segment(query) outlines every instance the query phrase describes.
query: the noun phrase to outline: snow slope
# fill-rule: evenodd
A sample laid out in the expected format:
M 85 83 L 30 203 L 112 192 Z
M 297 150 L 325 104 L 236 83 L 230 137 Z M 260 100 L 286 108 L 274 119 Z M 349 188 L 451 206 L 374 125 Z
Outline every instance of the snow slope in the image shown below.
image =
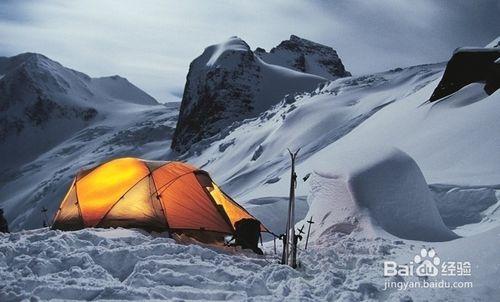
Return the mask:
M 0 155 L 3 159 L 2 168 L 8 168 L 24 164 L 66 139 L 71 135 L 97 121 L 103 120 L 108 115 L 112 115 L 117 108 L 124 107 L 131 107 L 135 104 L 152 106 L 158 104 L 154 99 L 126 80 L 117 76 L 94 79 L 80 72 L 67 68 L 56 62 L 40 54 L 32 53 L 26 53 L 8 58 L 4 58 L 0 63 L 3 76 L 0 80 L 0 148 Z
M 247 120 L 226 130 L 226 132 L 191 148 L 200 154 L 189 157 L 190 161 L 210 171 L 224 187 L 226 191 L 242 198 L 252 199 L 275 194 L 283 196 L 288 195 L 290 159 L 286 148 L 296 149 L 301 147 L 298 172 L 300 178 L 313 171 L 314 166 L 310 166 L 308 159 L 316 154 L 327 154 L 321 151 L 330 145 L 333 150 L 335 142 L 378 113 L 398 102 L 404 103 L 406 98 L 438 78 L 442 70 L 443 64 L 419 66 L 370 75 L 336 80 L 312 92 L 286 98 L 272 109 L 262 114 L 257 118 Z M 299 195 L 307 195 L 307 185 L 298 185 Z M 330 159 L 323 157 L 322 167 L 328 167 Z
M 426 102 L 436 86 L 442 73 L 444 64 L 434 64 L 398 69 L 378 74 L 337 80 L 312 92 L 285 99 L 270 110 L 253 119 L 249 119 L 226 129 L 225 132 L 191 147 L 197 153 L 187 159 L 209 171 L 220 184 L 242 204 L 255 208 L 258 201 L 269 211 L 256 211 L 255 215 L 263 221 L 272 220 L 272 213 L 279 213 L 280 205 L 271 201 L 288 196 L 290 160 L 286 148 L 296 149 L 301 148 L 297 170 L 299 175 L 298 196 L 310 195 L 309 184 L 299 179 L 316 170 L 336 172 L 335 160 L 364 149 L 369 153 L 385 146 L 398 148 L 413 158 L 422 172 L 445 224 L 460 235 L 478 234 L 499 225 L 497 214 L 498 200 L 495 189 L 500 189 L 500 172 L 498 154 L 491 150 L 499 150 L 500 144 L 497 135 L 500 125 L 497 121 L 500 103 L 498 92 L 488 96 L 480 83 L 470 85 L 443 99 L 431 104 Z

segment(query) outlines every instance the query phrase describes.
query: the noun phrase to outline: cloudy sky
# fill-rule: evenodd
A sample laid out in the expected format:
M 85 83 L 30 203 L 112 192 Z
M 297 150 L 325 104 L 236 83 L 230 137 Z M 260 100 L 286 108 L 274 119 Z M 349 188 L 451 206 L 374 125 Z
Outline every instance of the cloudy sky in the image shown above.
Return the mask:
M 399 67 L 447 60 L 455 47 L 485 45 L 500 34 L 500 0 L 431 0 L 405 1 L 401 0 L 275 1 L 158 1 L 57 0 L 0 0 L 0 56 L 9 56 L 28 51 L 41 53 L 67 66 L 94 76 L 101 76 L 117 74 L 123 76 L 162 102 L 180 100 L 190 62 L 201 53 L 206 46 L 220 42 L 235 34 L 255 48 L 259 46 L 268 50 L 293 34 L 331 46 L 337 50 L 347 69 L 356 75 Z

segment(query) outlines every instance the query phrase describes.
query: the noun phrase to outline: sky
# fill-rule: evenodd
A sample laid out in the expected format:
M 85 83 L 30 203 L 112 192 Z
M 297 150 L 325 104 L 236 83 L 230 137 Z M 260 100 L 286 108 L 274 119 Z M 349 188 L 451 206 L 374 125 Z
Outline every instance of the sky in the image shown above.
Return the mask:
M 115 0 L 0 0 L 0 56 L 10 56 L 25 52 L 39 52 L 66 66 L 83 72 L 94 77 L 120 74 L 161 102 L 180 101 L 190 62 L 202 53 L 205 47 L 222 42 L 232 36 L 239 36 L 253 48 L 262 47 L 268 50 L 294 34 L 307 39 L 333 47 L 338 53 L 347 69 L 355 76 L 406 66 L 445 61 L 450 57 L 454 49 L 461 46 L 484 46 L 500 34 L 500 0 L 385 0 L 283 1 L 190 1 L 147 0 L 143 1 Z

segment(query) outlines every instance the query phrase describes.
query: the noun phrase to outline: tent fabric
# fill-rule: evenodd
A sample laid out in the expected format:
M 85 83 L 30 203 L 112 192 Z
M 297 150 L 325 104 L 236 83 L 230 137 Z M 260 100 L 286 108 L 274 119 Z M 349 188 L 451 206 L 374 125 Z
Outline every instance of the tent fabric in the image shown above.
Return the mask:
M 73 230 L 89 227 L 136 227 L 148 230 L 192 233 L 197 232 L 228 234 L 234 234 L 236 221 L 247 218 L 256 219 L 226 194 L 213 182 L 208 173 L 188 164 L 180 162 L 148 161 L 135 158 L 119 158 L 78 173 L 62 201 L 53 221 L 53 229 Z M 266 227 L 261 224 L 261 231 L 269 232 Z

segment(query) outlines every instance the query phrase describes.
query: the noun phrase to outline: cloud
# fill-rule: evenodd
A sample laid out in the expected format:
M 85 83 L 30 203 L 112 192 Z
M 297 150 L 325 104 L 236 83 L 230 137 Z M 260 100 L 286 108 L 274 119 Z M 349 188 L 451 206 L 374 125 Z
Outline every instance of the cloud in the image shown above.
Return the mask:
M 21 52 L 30 51 L 40 52 L 65 65 L 95 76 L 119 74 L 125 77 L 161 101 L 174 101 L 180 98 L 190 62 L 201 53 L 206 46 L 220 42 L 234 35 L 240 36 L 254 48 L 259 46 L 269 49 L 293 34 L 335 47 L 347 67 L 354 75 L 385 70 L 391 68 L 446 60 L 454 48 L 464 45 L 483 45 L 497 36 L 499 7 L 495 1 L 457 1 L 425 0 L 407 2 L 394 0 L 376 1 L 347 0 L 337 1 L 186 1 L 102 1 L 94 0 L 88 1 L 41 0 L 37 1 L 0 1 L 0 55 L 14 55 Z

